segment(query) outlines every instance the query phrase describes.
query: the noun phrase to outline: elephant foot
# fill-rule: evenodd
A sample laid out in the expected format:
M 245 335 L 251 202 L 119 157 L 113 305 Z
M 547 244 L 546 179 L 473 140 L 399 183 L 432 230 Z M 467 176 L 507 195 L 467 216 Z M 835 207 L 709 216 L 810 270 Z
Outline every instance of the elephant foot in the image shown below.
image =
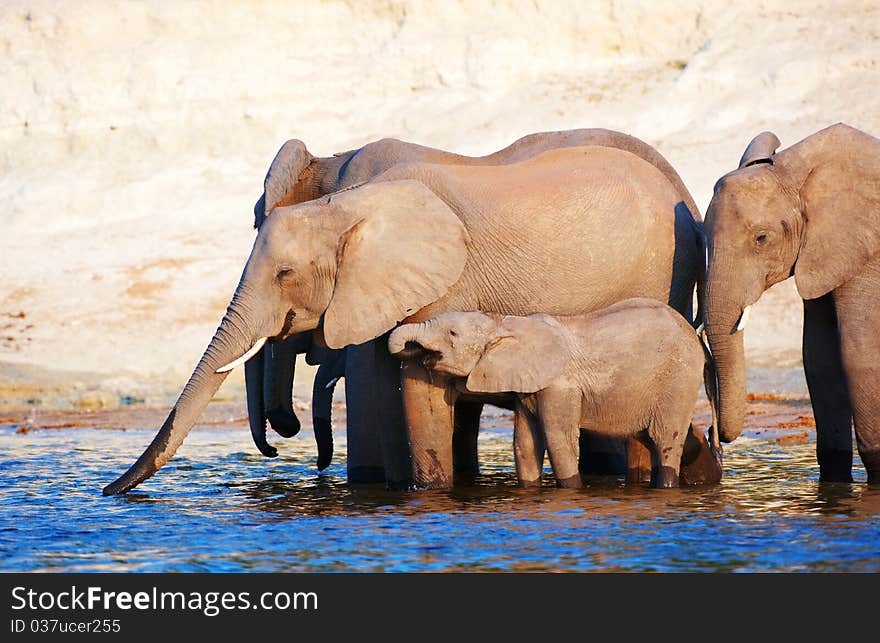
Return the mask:
M 851 449 L 847 450 L 825 449 L 821 451 L 817 451 L 817 457 L 820 469 L 819 482 L 836 482 L 849 483 L 853 482 L 852 471 L 852 464 L 853 454 Z
M 298 417 L 294 414 L 287 411 L 282 408 L 276 408 L 267 411 L 266 416 L 273 430 L 281 436 L 285 438 L 289 438 L 295 436 L 300 430 L 301 426 Z
M 470 471 L 455 471 L 453 475 L 454 481 L 454 486 L 458 487 L 461 486 L 465 487 L 470 486 L 475 486 L 478 472 Z
M 699 430 L 690 429 L 686 439 L 682 456 L 680 472 L 680 484 L 688 486 L 706 484 L 716 484 L 721 481 L 723 473 L 720 454 L 716 454 L 709 444 L 703 432 Z
M 657 489 L 666 488 L 674 488 L 679 486 L 679 474 L 671 467 L 665 466 L 661 466 L 652 473 L 650 486 Z
M 540 478 L 532 480 L 519 480 L 519 486 L 522 488 L 538 488 L 542 486 L 542 482 Z
M 561 488 L 574 489 L 579 489 L 583 487 L 583 482 L 579 472 L 567 478 L 561 479 L 557 479 L 556 483 L 557 487 Z
M 867 473 L 867 484 L 880 484 L 880 450 L 876 451 L 866 452 L 860 452 L 860 456 Z
M 416 491 L 420 489 L 411 481 L 392 481 L 390 482 L 386 482 L 386 488 L 388 491 L 399 492 L 405 492 Z
M 348 469 L 347 474 L 348 482 L 352 484 L 373 484 L 385 482 L 385 472 L 383 467 L 375 466 L 355 466 Z
M 631 468 L 627 468 L 625 480 L 626 484 L 642 484 L 650 482 L 651 478 L 651 471 L 650 466 L 647 468 L 641 467 Z

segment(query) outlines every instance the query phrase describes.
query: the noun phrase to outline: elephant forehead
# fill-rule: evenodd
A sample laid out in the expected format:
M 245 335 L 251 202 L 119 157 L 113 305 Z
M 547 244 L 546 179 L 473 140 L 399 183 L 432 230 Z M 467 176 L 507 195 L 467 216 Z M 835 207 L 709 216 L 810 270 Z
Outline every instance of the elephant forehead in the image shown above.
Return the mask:
M 766 170 L 754 168 L 747 168 L 725 177 L 719 182 L 707 213 L 707 227 L 716 228 L 727 223 L 746 225 L 760 224 L 769 216 L 783 214 L 776 211 L 786 202 L 786 198 L 774 176 Z

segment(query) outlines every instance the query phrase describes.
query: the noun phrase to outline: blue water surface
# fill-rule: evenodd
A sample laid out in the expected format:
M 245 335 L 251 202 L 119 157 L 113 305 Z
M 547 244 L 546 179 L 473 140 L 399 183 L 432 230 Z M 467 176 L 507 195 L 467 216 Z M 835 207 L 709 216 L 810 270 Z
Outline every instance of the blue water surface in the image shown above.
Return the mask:
M 380 487 L 351 487 L 345 483 L 344 436 L 338 434 L 335 462 L 326 472 L 317 475 L 313 439 L 307 432 L 282 443 L 278 459 L 268 459 L 256 454 L 247 432 L 229 428 L 194 430 L 172 461 L 153 478 L 126 496 L 104 498 L 100 488 L 124 470 L 152 437 L 154 431 L 79 429 L 33 431 L 20 435 L 9 425 L 0 428 L 0 571 L 147 572 L 436 571 L 880 571 L 880 489 L 865 486 L 863 469 L 856 469 L 856 484 L 819 484 L 813 442 L 793 446 L 745 436 L 726 449 L 724 482 L 716 486 L 662 491 L 624 485 L 615 478 L 594 478 L 584 490 L 553 489 L 549 474 L 542 490 L 522 490 L 515 487 L 509 428 L 490 427 L 480 433 L 482 472 L 473 485 L 446 492 L 391 493 Z

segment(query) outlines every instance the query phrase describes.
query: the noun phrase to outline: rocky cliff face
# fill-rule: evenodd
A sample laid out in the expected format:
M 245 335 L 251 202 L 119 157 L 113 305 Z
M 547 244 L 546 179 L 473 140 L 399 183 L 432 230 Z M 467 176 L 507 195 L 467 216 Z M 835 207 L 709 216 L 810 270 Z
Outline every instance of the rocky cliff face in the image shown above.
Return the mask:
M 4 63 L 0 108 L 0 399 L 79 399 L 100 388 L 108 403 L 126 394 L 162 402 L 179 389 L 220 318 L 252 243 L 251 208 L 274 152 L 286 138 L 299 137 L 319 156 L 345 150 L 385 135 L 472 154 L 488 153 L 532 131 L 599 126 L 627 131 L 656 145 L 678 169 L 702 208 L 707 204 L 715 178 L 732 168 L 752 134 L 772 128 L 786 145 L 839 120 L 880 134 L 880 9 L 872 2 L 766 1 L 758 3 L 656 0 L 573 3 L 378 1 L 348 2 L 58 2 L 12 0 L 0 7 L 0 42 Z M 789 283 L 768 292 L 756 310 L 745 341 L 754 363 L 798 363 L 800 306 Z M 240 380 L 232 378 L 225 395 L 237 394 Z

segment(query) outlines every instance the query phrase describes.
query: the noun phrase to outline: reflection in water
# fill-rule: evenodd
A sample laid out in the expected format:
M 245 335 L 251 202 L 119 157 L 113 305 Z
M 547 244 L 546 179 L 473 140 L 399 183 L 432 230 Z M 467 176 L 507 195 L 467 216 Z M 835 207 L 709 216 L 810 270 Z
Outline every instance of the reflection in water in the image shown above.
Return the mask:
M 440 571 L 451 570 L 574 571 L 799 570 L 880 571 L 880 489 L 858 484 L 819 485 L 813 443 L 790 445 L 744 438 L 726 448 L 725 481 L 719 486 L 662 491 L 628 486 L 613 478 L 592 478 L 585 490 L 556 490 L 548 474 L 541 490 L 516 489 L 508 430 L 489 429 L 479 437 L 483 471 L 470 486 L 444 492 L 394 493 L 381 486 L 349 487 L 344 479 L 344 436 L 336 435 L 340 456 L 324 474 L 315 474 L 312 436 L 301 435 L 284 443 L 282 455 L 272 461 L 254 453 L 246 433 L 223 429 L 195 431 L 175 458 L 153 479 L 125 497 L 102 498 L 100 487 L 125 467 L 151 433 L 89 430 L 37 431 L 24 435 L 0 427 L 0 571 Z

